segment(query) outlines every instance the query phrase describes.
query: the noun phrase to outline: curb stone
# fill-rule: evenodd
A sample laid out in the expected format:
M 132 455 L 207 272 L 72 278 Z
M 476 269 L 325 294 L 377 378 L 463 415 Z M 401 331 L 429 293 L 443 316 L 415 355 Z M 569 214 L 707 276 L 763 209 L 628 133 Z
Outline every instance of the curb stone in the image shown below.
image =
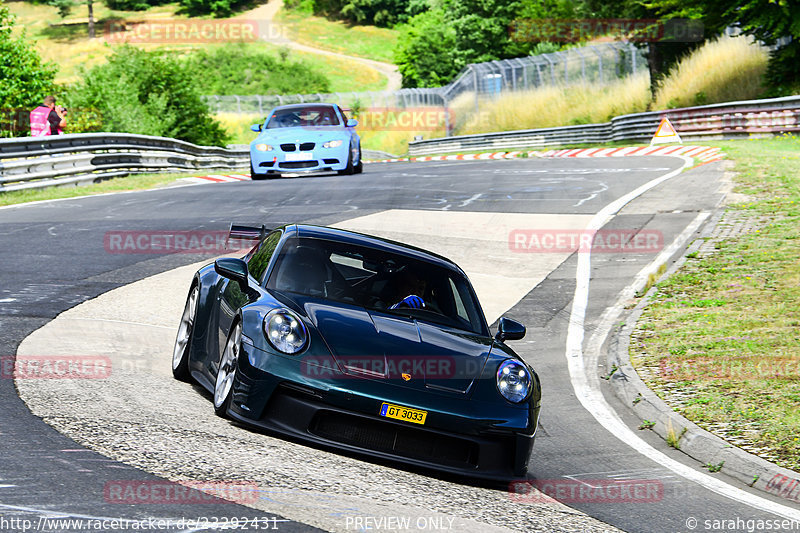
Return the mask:
M 625 316 L 624 325 L 611 331 L 607 340 L 607 368 L 617 368 L 608 380 L 615 395 L 641 419 L 656 422 L 650 429 L 666 441 L 669 435 L 679 436 L 679 450 L 704 465 L 721 466 L 721 470 L 748 486 L 793 503 L 800 503 L 800 473 L 781 467 L 742 449 L 705 430 L 676 412 L 660 398 L 646 385 L 632 365 L 629 356 L 630 339 L 637 322 L 655 291 L 654 287 L 648 290 L 636 307 Z M 725 211 L 723 207 L 716 211 L 700 231 L 700 235 L 690 236 L 686 241 L 694 239 L 659 279 L 660 281 L 674 274 L 686 261 L 686 256 L 699 249 L 720 221 Z

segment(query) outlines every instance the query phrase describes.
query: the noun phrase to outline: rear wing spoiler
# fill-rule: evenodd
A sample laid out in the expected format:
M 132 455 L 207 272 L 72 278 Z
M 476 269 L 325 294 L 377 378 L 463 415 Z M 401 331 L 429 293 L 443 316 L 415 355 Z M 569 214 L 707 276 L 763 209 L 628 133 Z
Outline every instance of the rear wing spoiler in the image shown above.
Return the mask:
M 232 223 L 230 227 L 225 246 L 228 248 L 228 244 L 231 240 L 250 241 L 257 241 L 262 239 L 270 230 L 265 225 L 257 226 L 240 225 Z

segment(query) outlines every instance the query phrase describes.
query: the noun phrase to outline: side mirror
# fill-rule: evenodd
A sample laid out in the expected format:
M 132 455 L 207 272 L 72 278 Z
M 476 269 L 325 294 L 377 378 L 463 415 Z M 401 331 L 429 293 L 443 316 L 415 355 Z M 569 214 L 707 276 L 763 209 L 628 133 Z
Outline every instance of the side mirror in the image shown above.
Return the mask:
M 224 277 L 238 282 L 241 287 L 248 287 L 248 269 L 247 265 L 242 259 L 234 258 L 221 258 L 216 260 L 214 264 L 215 270 L 218 274 Z
M 351 119 L 353 118 L 349 119 L 348 119 L 346 123 L 346 127 L 355 127 L 358 125 L 358 121 L 355 119 Z
M 257 132 L 257 133 L 262 131 L 262 127 L 263 125 L 259 123 L 260 124 L 255 124 L 251 125 L 250 129 L 255 132 Z
M 520 323 L 508 318 L 504 317 L 500 319 L 498 326 L 498 331 L 495 337 L 498 341 L 515 340 L 520 340 L 526 335 L 526 327 Z

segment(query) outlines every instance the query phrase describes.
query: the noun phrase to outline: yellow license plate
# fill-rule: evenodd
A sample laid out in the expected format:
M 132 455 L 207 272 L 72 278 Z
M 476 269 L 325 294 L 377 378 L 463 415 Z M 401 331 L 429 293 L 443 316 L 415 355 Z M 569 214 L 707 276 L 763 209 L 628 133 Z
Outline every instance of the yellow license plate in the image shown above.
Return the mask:
M 420 410 L 392 404 L 386 403 L 382 403 L 380 411 L 380 416 L 420 424 L 424 424 L 427 416 L 427 411 Z

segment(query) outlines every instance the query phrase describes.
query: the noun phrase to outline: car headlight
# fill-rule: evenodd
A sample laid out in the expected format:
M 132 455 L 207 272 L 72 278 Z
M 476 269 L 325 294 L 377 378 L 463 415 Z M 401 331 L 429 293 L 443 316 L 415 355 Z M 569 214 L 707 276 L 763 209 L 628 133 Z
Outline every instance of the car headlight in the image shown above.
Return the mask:
M 342 145 L 343 144 L 343 140 L 332 140 L 326 142 L 321 145 L 325 148 L 336 148 Z
M 274 148 L 270 145 L 266 144 L 256 144 L 255 147 L 257 151 L 261 151 L 266 152 L 274 150 L 272 149 Z
M 294 354 L 298 353 L 304 349 L 308 342 L 308 335 L 307 330 L 303 322 L 295 315 L 291 312 L 285 309 L 276 309 L 269 312 L 265 317 L 263 323 L 263 328 L 267 339 L 272 346 L 279 351 L 288 354 Z
M 529 370 L 522 364 L 517 361 L 511 360 L 505 360 L 498 368 L 496 377 L 498 390 L 502 396 L 513 403 L 517 403 L 521 402 L 527 398 L 531 390 L 532 384 L 532 377 Z

